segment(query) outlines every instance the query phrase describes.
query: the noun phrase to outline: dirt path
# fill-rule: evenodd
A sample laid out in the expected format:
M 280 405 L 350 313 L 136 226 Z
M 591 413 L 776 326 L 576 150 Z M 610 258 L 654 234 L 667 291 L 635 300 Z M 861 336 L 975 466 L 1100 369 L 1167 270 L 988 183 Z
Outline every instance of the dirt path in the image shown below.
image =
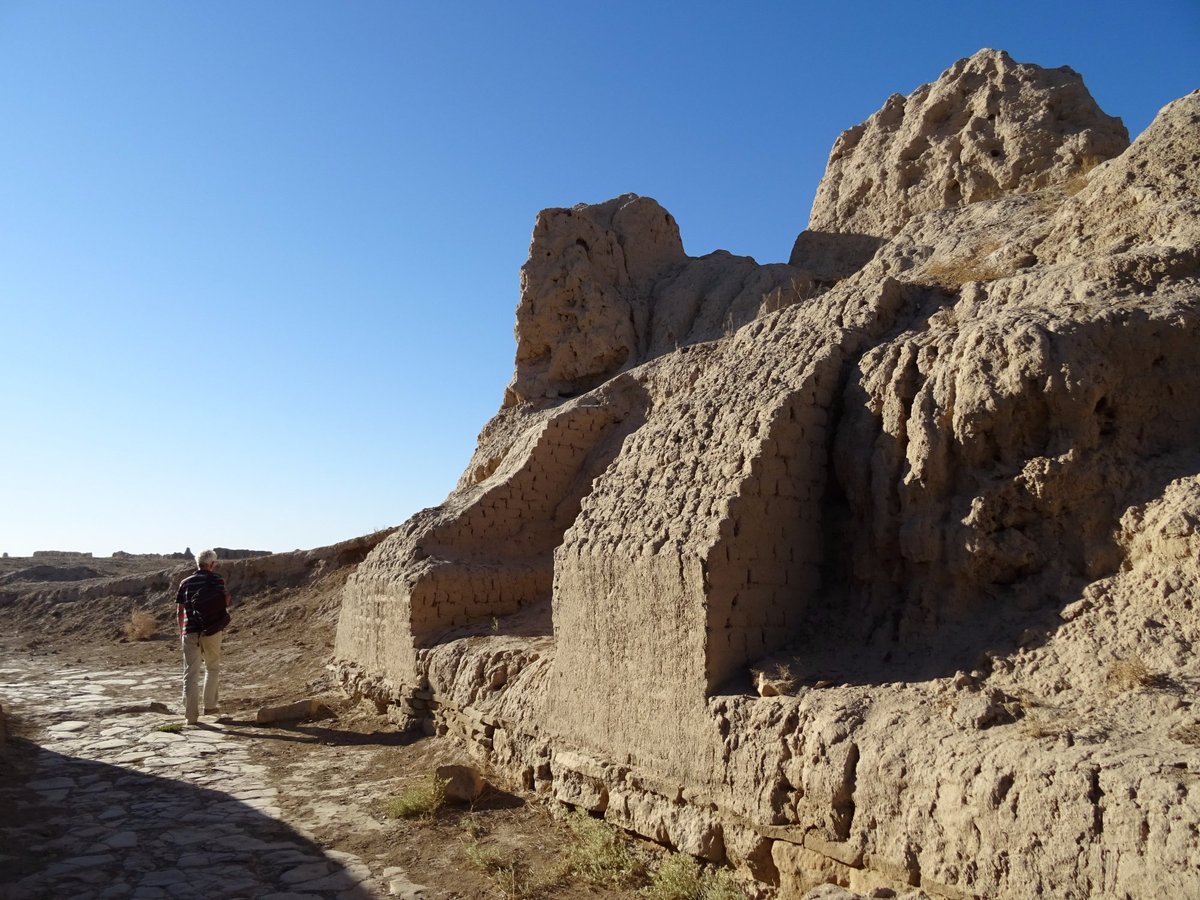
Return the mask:
M 293 690 L 305 660 L 263 669 L 263 655 L 230 648 L 227 686 L 222 702 L 227 718 L 176 731 L 162 727 L 181 725 L 178 660 L 170 643 L 124 647 L 125 662 L 114 665 L 113 648 L 78 648 L 70 654 L 14 646 L 0 645 L 0 702 L 18 734 L 5 747 L 0 777 L 0 808 L 13 811 L 0 826 L 0 900 L 52 896 L 83 898 L 241 896 L 279 900 L 315 898 L 635 897 L 634 892 L 587 887 L 555 868 L 573 831 L 542 808 L 493 787 L 471 809 L 447 807 L 431 818 L 394 819 L 385 812 L 389 800 L 428 778 L 437 764 L 463 759 L 445 740 L 400 734 L 379 717 L 344 704 L 308 659 L 307 692 Z M 284 728 L 255 725 L 253 710 L 263 698 L 296 699 L 324 688 L 337 717 Z

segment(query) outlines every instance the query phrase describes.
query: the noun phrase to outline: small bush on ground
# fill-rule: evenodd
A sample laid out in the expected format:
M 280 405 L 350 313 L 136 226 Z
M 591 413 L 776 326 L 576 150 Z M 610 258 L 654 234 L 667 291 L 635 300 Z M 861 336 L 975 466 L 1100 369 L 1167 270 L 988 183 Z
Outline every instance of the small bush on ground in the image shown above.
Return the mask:
M 387 802 L 385 812 L 389 817 L 398 818 L 432 817 L 444 805 L 446 781 L 432 773 Z
M 1108 686 L 1114 691 L 1126 691 L 1141 687 L 1148 687 L 1154 682 L 1154 678 L 1141 658 L 1135 656 L 1116 660 L 1108 669 L 1106 679 Z
M 474 812 L 468 812 L 461 816 L 458 822 L 459 826 L 467 837 L 471 839 L 476 839 L 486 834 L 487 832 L 478 813 Z
M 130 622 L 125 623 L 124 632 L 127 639 L 133 641 L 142 641 L 151 639 L 155 636 L 157 629 L 157 624 L 153 615 L 146 610 L 136 609 L 131 614 Z
M 561 884 L 567 874 L 565 865 L 560 864 L 552 868 L 538 871 L 533 870 L 522 861 L 514 850 L 493 845 L 485 845 L 473 838 L 466 848 L 466 856 L 473 866 L 487 874 L 503 900 L 535 900 L 549 890 Z
M 1056 738 L 1064 733 L 1065 727 L 1061 722 L 1053 720 L 1046 713 L 1038 712 L 1028 712 L 1022 718 L 1021 727 L 1025 734 L 1034 738 Z
M 651 883 L 640 892 L 647 900 L 744 900 L 745 894 L 738 886 L 730 871 L 726 869 L 703 869 L 692 856 L 682 853 L 676 853 L 667 858 L 652 875 Z
M 568 872 L 588 884 L 596 886 L 626 887 L 633 886 L 645 879 L 645 867 L 632 850 L 627 839 L 617 829 L 601 820 L 594 819 L 582 813 L 572 813 L 566 821 L 577 839 L 563 850 L 563 857 Z
M 466 852 L 468 858 L 472 865 L 481 870 L 490 874 L 507 867 L 511 867 L 514 861 L 510 854 L 506 854 L 496 846 L 485 845 L 473 840 L 467 847 Z

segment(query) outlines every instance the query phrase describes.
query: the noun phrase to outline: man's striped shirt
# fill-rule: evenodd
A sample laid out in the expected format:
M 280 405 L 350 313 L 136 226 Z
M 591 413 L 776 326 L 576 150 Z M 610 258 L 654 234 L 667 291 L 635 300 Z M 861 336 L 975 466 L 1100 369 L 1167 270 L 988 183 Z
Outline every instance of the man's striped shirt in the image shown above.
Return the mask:
M 223 577 L 209 570 L 199 569 L 182 581 L 177 592 L 177 604 L 183 607 L 186 618 L 183 631 L 187 633 L 200 633 L 208 623 L 203 623 L 204 611 L 209 609 L 209 617 L 216 616 L 212 621 L 217 621 L 224 612 L 226 592 Z

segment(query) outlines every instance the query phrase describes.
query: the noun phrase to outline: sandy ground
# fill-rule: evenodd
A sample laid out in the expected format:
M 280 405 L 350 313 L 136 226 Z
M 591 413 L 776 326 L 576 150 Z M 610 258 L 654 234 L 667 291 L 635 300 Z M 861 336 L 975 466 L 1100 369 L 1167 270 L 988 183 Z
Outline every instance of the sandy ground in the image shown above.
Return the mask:
M 472 808 L 447 805 L 433 818 L 397 819 L 386 814 L 388 801 L 429 777 L 438 764 L 466 760 L 449 740 L 400 732 L 369 704 L 353 705 L 334 682 L 329 668 L 340 590 L 348 570 L 342 569 L 315 583 L 293 590 L 272 590 L 241 599 L 223 645 L 222 727 L 246 738 L 255 761 L 268 767 L 285 817 L 306 828 L 324 849 L 354 853 L 375 871 L 399 865 L 433 897 L 636 897 L 636 891 L 592 887 L 571 876 L 560 877 L 562 848 L 576 838 L 561 814 L 492 784 Z M 60 603 L 52 610 L 37 602 L 11 604 L 0 611 L 0 657 L 34 662 L 51 674 L 62 664 L 140 672 L 181 673 L 181 656 L 173 626 L 174 604 L 161 596 L 155 604 L 113 597 L 101 601 Z M 274 728 L 256 725 L 257 709 L 317 697 L 335 713 L 333 717 Z M 36 729 L 12 721 L 7 749 L 9 778 L 19 776 L 22 744 L 39 741 Z M 126 633 L 135 609 L 152 613 L 155 632 L 144 640 L 131 640 Z M 179 695 L 160 697 L 171 713 L 163 721 L 182 721 Z M 481 850 L 505 864 L 488 873 L 478 862 Z M 658 851 L 643 845 L 639 851 L 649 858 Z

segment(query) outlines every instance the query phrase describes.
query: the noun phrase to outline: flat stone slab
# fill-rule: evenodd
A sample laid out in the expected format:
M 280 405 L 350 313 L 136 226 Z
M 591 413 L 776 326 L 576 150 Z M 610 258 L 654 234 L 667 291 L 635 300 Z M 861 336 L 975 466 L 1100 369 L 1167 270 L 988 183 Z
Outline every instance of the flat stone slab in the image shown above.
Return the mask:
M 258 710 L 256 716 L 256 724 L 270 724 L 276 722 L 295 721 L 330 718 L 335 715 L 329 707 L 317 700 L 311 698 L 280 706 L 263 707 Z

